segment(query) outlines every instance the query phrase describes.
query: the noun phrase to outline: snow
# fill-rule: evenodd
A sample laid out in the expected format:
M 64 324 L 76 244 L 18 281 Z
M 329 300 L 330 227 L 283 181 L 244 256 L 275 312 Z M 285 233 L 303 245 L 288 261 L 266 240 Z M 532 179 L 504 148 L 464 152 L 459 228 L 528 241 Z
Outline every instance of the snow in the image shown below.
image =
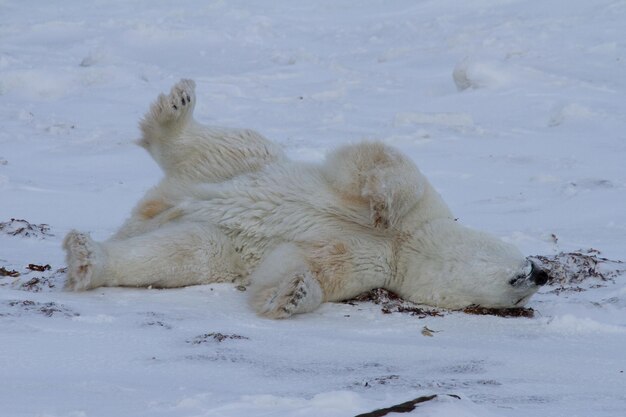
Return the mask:
M 594 248 L 610 259 L 626 261 L 626 100 L 626 3 L 620 0 L 527 2 L 520 0 L 358 1 L 274 2 L 218 1 L 2 1 L 0 12 L 0 223 L 13 218 L 50 226 L 50 235 L 18 236 L 0 232 L 0 266 L 23 274 L 19 277 L 0 277 L 0 416 L 351 416 L 400 403 L 425 395 L 440 394 L 436 401 L 420 404 L 409 416 L 623 416 L 626 409 L 626 279 L 621 275 L 609 282 L 588 281 L 581 292 L 544 290 L 530 302 L 536 318 L 506 318 L 449 313 L 423 319 L 400 314 L 384 315 L 375 304 L 325 304 L 316 312 L 280 322 L 258 318 L 247 308 L 246 293 L 225 284 L 171 290 L 101 289 L 84 293 L 63 293 L 63 236 L 72 228 L 88 231 L 97 239 L 106 239 L 125 218 L 133 204 L 162 175 L 146 153 L 133 144 L 138 135 L 137 122 L 153 99 L 183 76 L 197 80 L 197 118 L 209 124 L 252 127 L 283 145 L 290 157 L 317 162 L 335 145 L 365 138 L 380 139 L 407 152 L 437 187 L 462 223 L 496 234 L 531 255 Z M 192 341 L 211 333 L 243 336 L 196 343 Z M 44 280 L 39 292 L 23 284 L 35 277 Z M 29 271 L 27 264 L 52 265 L 46 272 Z M 423 326 L 436 331 L 430 338 L 421 334 Z

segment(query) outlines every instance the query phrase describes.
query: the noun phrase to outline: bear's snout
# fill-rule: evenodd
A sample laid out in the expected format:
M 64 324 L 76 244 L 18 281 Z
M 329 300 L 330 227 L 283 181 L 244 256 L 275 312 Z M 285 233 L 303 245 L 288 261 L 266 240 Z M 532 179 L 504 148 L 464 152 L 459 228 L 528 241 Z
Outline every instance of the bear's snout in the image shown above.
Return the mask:
M 538 266 L 533 262 L 532 263 L 532 267 L 530 279 L 532 280 L 532 282 L 539 286 L 543 286 L 544 285 L 548 282 L 549 278 L 549 276 L 547 272 L 543 269 Z

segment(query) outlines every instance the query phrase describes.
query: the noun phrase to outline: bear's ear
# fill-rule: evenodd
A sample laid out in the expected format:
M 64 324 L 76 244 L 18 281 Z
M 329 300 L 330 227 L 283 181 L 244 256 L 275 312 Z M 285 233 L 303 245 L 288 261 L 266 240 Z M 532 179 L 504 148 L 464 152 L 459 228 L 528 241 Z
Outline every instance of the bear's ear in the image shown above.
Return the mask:
M 358 144 L 341 147 L 328 155 L 324 168 L 324 175 L 331 187 L 347 204 L 360 206 L 368 210 L 369 215 L 368 224 L 377 228 L 386 229 L 395 227 L 422 196 L 425 186 L 425 179 L 414 164 L 398 150 L 377 142 L 363 142 Z

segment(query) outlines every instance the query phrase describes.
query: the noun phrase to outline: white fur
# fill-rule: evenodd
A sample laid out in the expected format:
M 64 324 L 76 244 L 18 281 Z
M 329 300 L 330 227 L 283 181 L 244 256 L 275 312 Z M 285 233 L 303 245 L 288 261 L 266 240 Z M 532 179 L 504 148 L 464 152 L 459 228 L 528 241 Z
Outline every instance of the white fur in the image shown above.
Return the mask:
M 251 304 L 260 315 L 276 318 L 312 311 L 324 301 L 344 300 L 376 287 L 385 287 L 412 301 L 449 308 L 459 308 L 474 304 L 497 307 L 522 305 L 537 288 L 533 284 L 513 286 L 508 282 L 528 268 L 528 263 L 517 249 L 488 235 L 460 226 L 440 197 L 414 164 L 397 150 L 373 141 L 345 146 L 331 153 L 324 164 L 306 164 L 288 160 L 279 148 L 254 131 L 205 127 L 194 121 L 195 83 L 183 79 L 166 95 L 160 95 L 140 124 L 143 136 L 140 141 L 164 170 L 166 177 L 143 197 L 119 231 L 109 240 L 98 244 L 82 233 L 72 231 L 65 240 L 68 265 L 67 289 L 80 290 L 103 286 L 143 286 L 174 287 L 214 282 L 250 283 Z

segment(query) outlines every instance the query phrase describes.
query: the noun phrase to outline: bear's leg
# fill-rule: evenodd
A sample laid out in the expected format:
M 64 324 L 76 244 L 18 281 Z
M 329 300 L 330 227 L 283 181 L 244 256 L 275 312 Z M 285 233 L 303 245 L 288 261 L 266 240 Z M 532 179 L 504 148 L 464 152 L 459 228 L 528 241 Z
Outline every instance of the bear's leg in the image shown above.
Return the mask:
M 193 182 L 220 182 L 241 174 L 258 170 L 264 166 L 284 158 L 281 148 L 253 130 L 247 129 L 229 129 L 205 126 L 196 122 L 193 117 L 193 113 L 196 101 L 194 81 L 183 79 L 173 86 L 168 95 L 161 94 L 152 105 L 140 124 L 142 136 L 138 143 L 147 150 L 163 170 L 168 178 Z
M 314 279 L 309 271 L 303 270 L 303 271 L 284 278 L 283 280 L 279 281 L 277 286 L 266 288 L 253 294 L 253 305 L 257 313 L 262 316 L 275 319 L 287 318 L 295 314 L 305 313 L 313 311 L 319 307 L 323 300 L 323 295 L 322 290 L 318 282 Z
M 364 142 L 357 144 L 340 147 L 328 156 L 324 168 L 324 175 L 331 186 L 339 195 L 345 203 L 357 208 L 361 207 L 368 217 L 367 224 L 383 229 L 392 228 L 401 221 L 402 217 L 417 203 L 428 185 L 427 181 L 412 162 L 398 150 L 377 142 Z
M 66 251 L 67 269 L 67 277 L 65 285 L 65 289 L 75 290 L 76 291 L 94 288 L 101 285 L 96 278 L 100 275 L 102 265 L 100 261 L 104 255 L 99 244 L 95 242 L 86 234 L 73 230 L 64 238 L 63 247 Z
M 313 277 L 309 271 L 304 270 L 286 277 L 280 281 L 273 287 L 268 287 L 253 294 L 252 304 L 259 315 L 275 319 L 287 318 L 295 314 L 305 313 L 313 311 L 319 307 L 323 300 L 323 295 L 322 290 L 318 282 Z
M 152 231 L 169 223 L 179 218 L 182 214 L 181 209 L 177 205 L 185 197 L 184 183 L 170 188 L 164 179 L 160 184 L 149 190 L 146 194 L 136 205 L 133 209 L 130 216 L 109 240 L 117 240 L 126 239 Z
M 251 305 L 259 315 L 275 319 L 286 318 L 295 314 L 310 312 L 318 308 L 323 301 L 323 291 L 318 281 L 308 269 L 303 258 L 296 247 L 290 244 L 283 244 L 271 252 L 257 268 L 250 277 L 251 283 Z
M 140 126 L 142 137 L 137 143 L 146 149 L 166 173 L 171 165 L 168 159 L 168 154 L 172 153 L 175 147 L 180 146 L 178 139 L 193 119 L 193 112 L 195 105 L 195 81 L 186 79 L 182 79 L 172 87 L 168 95 L 162 94 L 152 103 L 149 110 L 141 121 Z
M 78 291 L 104 286 L 120 286 L 169 288 L 216 282 L 232 282 L 239 278 L 243 270 L 239 256 L 234 250 L 228 238 L 215 227 L 192 223 L 190 224 L 174 224 L 137 236 L 122 240 L 111 240 L 104 242 L 95 242 L 86 234 L 75 231 L 70 232 L 65 239 L 64 245 L 68 267 L 65 289 Z

